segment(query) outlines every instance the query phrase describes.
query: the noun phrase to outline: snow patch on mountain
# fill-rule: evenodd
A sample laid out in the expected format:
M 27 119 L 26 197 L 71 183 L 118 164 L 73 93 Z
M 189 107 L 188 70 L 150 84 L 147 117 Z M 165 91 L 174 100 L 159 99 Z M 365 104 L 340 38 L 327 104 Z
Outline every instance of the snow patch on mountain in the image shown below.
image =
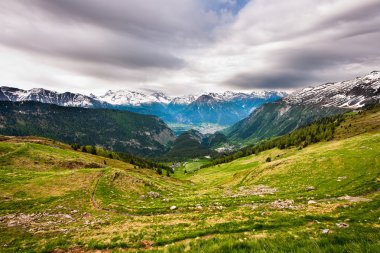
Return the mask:
M 90 107 L 94 106 L 94 100 L 90 97 L 85 96 L 81 94 L 67 92 L 63 93 L 59 93 L 54 91 L 47 90 L 40 88 L 34 88 L 29 90 L 25 90 L 9 87 L 4 86 L 0 88 L 0 100 L 19 102 L 20 101 L 35 101 L 44 103 L 55 104 L 63 106 L 84 107 Z
M 195 95 L 186 95 L 188 96 L 175 97 L 171 99 L 171 103 L 174 104 L 176 104 L 187 105 L 193 102 L 197 99 L 197 96 Z
M 354 78 L 356 79 L 340 82 L 323 84 L 315 87 L 309 87 L 293 93 L 282 99 L 289 104 L 310 104 L 319 105 L 325 107 L 332 107 L 351 108 L 353 109 L 362 107 L 367 104 L 380 101 L 380 71 L 374 71 L 365 76 Z
M 113 105 L 130 105 L 137 106 L 142 104 L 161 103 L 166 104 L 170 103 L 170 100 L 165 94 L 157 92 L 148 95 L 141 92 L 136 91 L 122 90 L 118 90 L 114 91 L 110 90 L 103 95 L 95 98 L 101 101 L 106 102 Z

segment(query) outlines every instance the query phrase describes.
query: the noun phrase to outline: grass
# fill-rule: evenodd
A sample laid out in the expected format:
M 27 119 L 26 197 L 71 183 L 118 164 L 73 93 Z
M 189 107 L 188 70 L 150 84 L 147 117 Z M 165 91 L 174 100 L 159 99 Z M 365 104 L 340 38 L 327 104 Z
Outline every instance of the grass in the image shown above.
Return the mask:
M 363 115 L 353 115 L 338 128 L 336 140 L 311 145 L 301 150 L 294 148 L 281 150 L 273 149 L 228 163 L 199 170 L 204 160 L 190 161 L 176 170 L 172 177 L 160 176 L 152 170 L 136 168 L 123 162 L 74 151 L 67 145 L 40 138 L 21 139 L 11 138 L 0 142 L 0 252 L 15 252 L 90 251 L 95 250 L 119 252 L 127 250 L 133 252 L 144 252 L 148 249 L 155 252 L 380 252 L 379 227 L 380 207 L 380 147 L 379 113 L 367 113 Z M 95 168 L 87 167 L 92 164 L 99 165 Z M 348 227 L 340 228 L 344 222 Z M 272 162 L 265 162 L 269 156 Z

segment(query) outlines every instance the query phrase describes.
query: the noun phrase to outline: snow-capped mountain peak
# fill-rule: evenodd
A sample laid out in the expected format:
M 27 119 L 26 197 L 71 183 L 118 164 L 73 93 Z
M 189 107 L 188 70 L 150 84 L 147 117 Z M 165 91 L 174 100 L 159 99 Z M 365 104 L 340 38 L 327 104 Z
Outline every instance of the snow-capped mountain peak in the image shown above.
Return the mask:
M 146 94 L 138 91 L 120 90 L 113 91 L 109 90 L 103 95 L 96 98 L 101 101 L 106 102 L 110 104 L 117 105 L 130 105 L 137 106 L 143 104 L 158 103 L 162 103 L 167 104 L 171 101 L 164 93 L 157 92 L 150 94 Z
M 370 103 L 375 102 L 380 100 L 380 71 L 374 71 L 369 74 L 362 77 L 358 77 L 352 80 L 333 83 L 327 83 L 314 87 L 309 87 L 293 93 L 282 100 L 290 104 L 313 104 L 325 107 L 359 108 L 364 106 Z
M 186 95 L 188 96 L 175 97 L 171 99 L 171 103 L 174 104 L 176 104 L 187 105 L 193 102 L 197 99 L 197 96 L 193 95 Z

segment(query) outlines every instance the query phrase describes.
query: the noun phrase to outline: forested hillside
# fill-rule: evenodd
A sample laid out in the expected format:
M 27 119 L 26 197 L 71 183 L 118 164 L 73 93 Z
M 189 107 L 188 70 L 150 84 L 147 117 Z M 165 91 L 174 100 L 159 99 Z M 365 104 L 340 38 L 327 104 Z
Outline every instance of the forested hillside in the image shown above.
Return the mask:
M 81 145 L 98 145 L 110 150 L 122 152 L 127 152 L 131 154 L 140 155 L 158 156 L 166 151 L 168 143 L 174 140 L 175 137 L 173 133 L 162 120 L 154 116 L 142 115 L 126 111 L 122 111 L 105 109 L 90 109 L 74 107 L 63 107 L 50 104 L 44 104 L 37 102 L 0 102 L 0 134 L 20 136 L 35 135 L 54 139 L 69 143 L 77 143 Z

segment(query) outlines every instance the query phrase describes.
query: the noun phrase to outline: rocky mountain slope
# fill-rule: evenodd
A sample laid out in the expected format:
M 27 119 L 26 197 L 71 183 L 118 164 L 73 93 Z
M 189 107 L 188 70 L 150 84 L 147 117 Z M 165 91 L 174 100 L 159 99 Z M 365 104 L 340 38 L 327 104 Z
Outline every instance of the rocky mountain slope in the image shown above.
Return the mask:
M 276 102 L 265 104 L 255 111 L 248 117 L 237 123 L 225 131 L 229 139 L 233 141 L 247 141 L 251 142 L 260 140 L 268 137 L 286 134 L 299 127 L 307 124 L 317 119 L 343 112 L 359 108 L 369 104 L 379 103 L 380 99 L 380 73 L 376 70 L 367 75 L 348 81 L 333 83 L 329 83 L 310 88 L 306 88 L 290 95 Z
M 82 145 L 97 145 L 114 151 L 127 152 L 131 154 L 140 155 L 158 156 L 166 151 L 168 143 L 175 140 L 175 136 L 171 129 L 161 120 L 158 117 L 138 114 L 126 111 L 122 111 L 106 109 L 95 109 L 71 107 L 64 107 L 55 105 L 29 101 L 30 102 L 8 102 L 2 101 L 0 104 L 0 134 L 22 136 L 33 135 L 51 138 L 69 143 L 78 143 Z

